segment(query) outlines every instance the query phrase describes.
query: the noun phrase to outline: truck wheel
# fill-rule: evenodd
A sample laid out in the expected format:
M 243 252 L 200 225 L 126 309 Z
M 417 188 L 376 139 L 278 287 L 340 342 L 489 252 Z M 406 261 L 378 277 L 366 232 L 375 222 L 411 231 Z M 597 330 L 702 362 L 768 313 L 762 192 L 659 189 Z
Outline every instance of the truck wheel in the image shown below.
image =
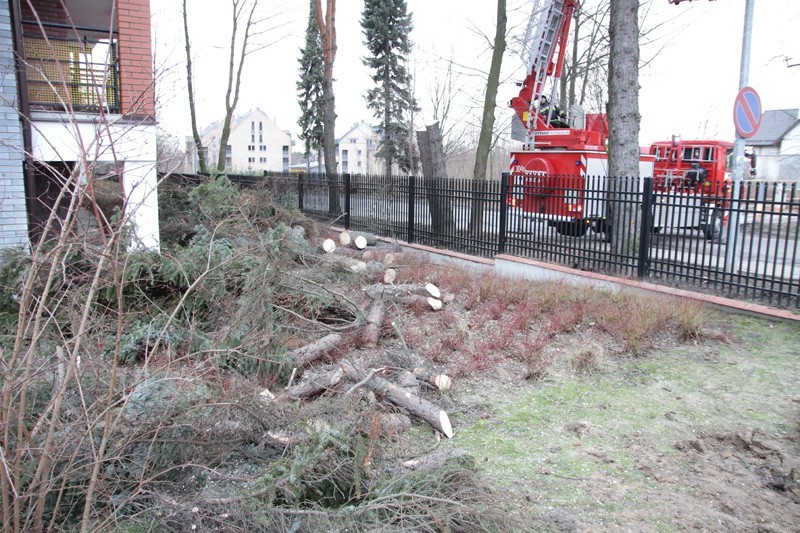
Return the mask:
M 721 209 L 714 209 L 709 219 L 709 224 L 705 226 L 703 230 L 706 239 L 722 244 L 726 243 L 727 234 L 726 229 L 723 224 L 723 213 Z
M 562 221 L 556 222 L 556 231 L 561 235 L 572 237 L 583 237 L 587 232 L 589 225 L 584 223 L 583 221 L 572 221 L 568 222 Z

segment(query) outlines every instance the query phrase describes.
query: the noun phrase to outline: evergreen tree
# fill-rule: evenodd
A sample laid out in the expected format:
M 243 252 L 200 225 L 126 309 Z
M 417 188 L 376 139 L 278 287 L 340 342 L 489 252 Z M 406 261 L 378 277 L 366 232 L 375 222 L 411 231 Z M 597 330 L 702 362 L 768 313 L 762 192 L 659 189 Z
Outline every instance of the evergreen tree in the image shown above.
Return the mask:
M 324 72 L 321 37 L 316 19 L 316 5 L 315 0 L 310 0 L 310 11 L 304 47 L 301 51 L 300 63 L 300 75 L 297 85 L 297 91 L 301 112 L 301 116 L 298 123 L 301 129 L 299 138 L 304 141 L 306 160 L 310 159 L 311 150 L 321 150 L 323 139 L 323 108 Z M 322 159 L 318 157 L 318 166 Z
M 410 153 L 408 144 L 413 126 L 409 127 L 408 117 L 417 107 L 411 89 L 411 77 L 406 67 L 407 56 L 410 52 L 411 44 L 408 36 L 412 28 L 411 16 L 407 11 L 406 0 L 365 0 L 361 22 L 369 55 L 363 59 L 365 65 L 372 70 L 372 79 L 376 85 L 366 93 L 367 104 L 381 124 L 376 128 L 381 138 L 376 156 L 384 159 L 386 167 L 386 175 L 391 174 L 392 163 L 404 161 L 401 166 L 408 169 L 413 158 L 407 157 Z

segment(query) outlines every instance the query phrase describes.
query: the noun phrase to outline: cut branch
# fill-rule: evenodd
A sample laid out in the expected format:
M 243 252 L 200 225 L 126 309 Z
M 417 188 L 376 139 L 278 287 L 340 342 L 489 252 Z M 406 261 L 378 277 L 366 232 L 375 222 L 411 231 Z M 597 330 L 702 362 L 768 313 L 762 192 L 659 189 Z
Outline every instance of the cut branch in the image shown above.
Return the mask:
M 437 406 L 423 399 L 392 383 L 373 374 L 365 380 L 364 386 L 396 405 L 403 408 L 410 413 L 422 419 L 450 439 L 454 434 L 450 420 L 446 412 Z M 349 380 L 358 381 L 363 374 L 350 364 L 344 363 L 341 367 Z

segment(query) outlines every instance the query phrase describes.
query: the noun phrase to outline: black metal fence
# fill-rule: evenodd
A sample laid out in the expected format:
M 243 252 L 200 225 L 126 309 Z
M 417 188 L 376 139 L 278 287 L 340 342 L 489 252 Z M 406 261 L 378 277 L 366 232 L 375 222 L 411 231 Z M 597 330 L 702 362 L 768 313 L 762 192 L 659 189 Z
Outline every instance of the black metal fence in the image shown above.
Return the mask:
M 717 196 L 692 193 L 683 188 L 646 179 L 611 179 L 604 177 L 582 177 L 510 186 L 507 179 L 478 182 L 471 180 L 427 180 L 409 176 L 268 174 L 263 176 L 228 176 L 243 187 L 264 184 L 277 189 L 285 200 L 310 214 L 351 229 L 483 257 L 492 257 L 501 253 L 570 266 L 577 269 L 632 277 L 790 308 L 800 308 L 800 197 L 796 183 L 744 182 L 736 195 Z

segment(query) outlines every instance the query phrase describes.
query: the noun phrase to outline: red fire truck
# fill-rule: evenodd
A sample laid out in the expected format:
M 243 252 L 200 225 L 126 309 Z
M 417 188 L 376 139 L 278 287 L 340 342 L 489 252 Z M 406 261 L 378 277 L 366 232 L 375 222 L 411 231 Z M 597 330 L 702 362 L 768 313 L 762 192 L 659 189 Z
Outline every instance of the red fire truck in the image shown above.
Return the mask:
M 597 232 L 608 233 L 606 193 L 608 177 L 606 139 L 608 128 L 605 115 L 574 113 L 568 118 L 553 103 L 563 66 L 570 23 L 574 10 L 579 7 L 578 0 L 536 0 L 526 35 L 528 55 L 525 59 L 528 73 L 519 94 L 509 102 L 515 113 L 512 124 L 512 138 L 522 142 L 522 149 L 511 153 L 509 206 L 516 217 L 543 220 L 562 235 L 582 237 L 590 228 Z M 654 216 L 654 230 L 669 228 L 692 228 L 701 230 L 710 238 L 720 237 L 725 220 L 724 209 L 730 186 L 728 156 L 733 144 L 717 141 L 675 141 L 656 143 L 640 156 L 639 177 L 654 177 L 654 190 L 658 196 Z
M 650 154 L 655 156 L 654 187 L 658 199 L 654 222 L 654 229 L 671 228 L 700 229 L 707 238 L 722 241 L 725 236 L 724 228 L 727 224 L 726 210 L 729 206 L 732 178 L 731 172 L 733 144 L 725 141 L 699 140 L 680 140 L 674 137 L 673 140 L 653 143 L 650 148 Z

